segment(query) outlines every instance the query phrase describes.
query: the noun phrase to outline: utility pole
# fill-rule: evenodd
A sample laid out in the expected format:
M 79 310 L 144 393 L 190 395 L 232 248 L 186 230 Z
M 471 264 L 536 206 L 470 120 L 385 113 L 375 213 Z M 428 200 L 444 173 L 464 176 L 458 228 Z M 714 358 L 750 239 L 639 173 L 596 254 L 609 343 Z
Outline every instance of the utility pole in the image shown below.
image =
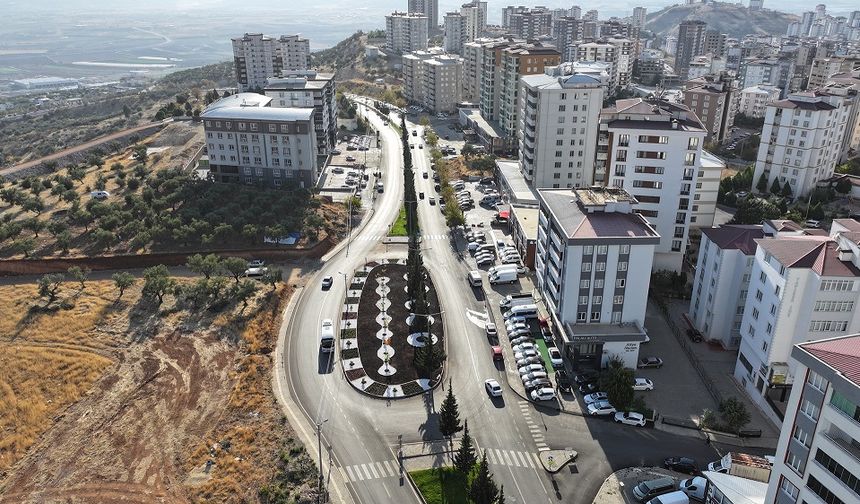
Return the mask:
M 327 418 L 321 422 L 316 423 L 317 436 L 318 442 L 318 446 L 319 474 L 318 483 L 317 504 L 320 504 L 325 501 L 321 500 L 323 495 L 323 484 L 322 456 L 321 433 L 321 426 L 329 420 Z

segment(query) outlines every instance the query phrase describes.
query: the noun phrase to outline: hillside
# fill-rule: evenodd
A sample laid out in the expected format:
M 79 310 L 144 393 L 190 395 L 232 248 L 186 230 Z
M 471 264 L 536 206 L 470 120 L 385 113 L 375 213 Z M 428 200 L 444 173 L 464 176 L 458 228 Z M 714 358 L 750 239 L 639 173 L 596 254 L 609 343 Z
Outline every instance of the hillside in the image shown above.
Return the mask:
M 747 7 L 736 4 L 719 2 L 706 4 L 700 3 L 689 5 L 678 5 L 670 6 L 647 16 L 646 28 L 659 36 L 666 36 L 677 33 L 677 27 L 680 22 L 687 19 L 705 21 L 710 29 L 715 29 L 734 38 L 741 38 L 745 35 L 754 33 L 778 35 L 784 34 L 789 24 L 799 19 L 797 16 L 779 11 L 769 10 L 751 11 Z

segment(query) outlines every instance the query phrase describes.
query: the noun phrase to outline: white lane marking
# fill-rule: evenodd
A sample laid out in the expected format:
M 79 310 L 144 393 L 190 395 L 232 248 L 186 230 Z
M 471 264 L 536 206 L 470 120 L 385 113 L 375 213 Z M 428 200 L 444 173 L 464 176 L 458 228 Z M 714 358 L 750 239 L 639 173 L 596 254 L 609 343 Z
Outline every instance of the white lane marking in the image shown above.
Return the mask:
M 353 473 L 352 468 L 351 466 L 346 466 L 345 468 L 348 475 L 348 477 L 349 481 L 353 482 L 357 481 L 356 477 Z
M 494 454 L 494 449 L 488 449 L 486 450 L 488 457 L 488 459 L 491 464 L 495 465 L 497 464 L 496 457 L 495 452 Z
M 534 461 L 534 465 L 538 467 L 541 467 L 541 464 L 539 455 L 535 453 L 531 453 L 531 457 L 532 457 Z
M 481 329 L 485 329 L 488 322 L 489 316 L 484 312 L 480 312 L 468 309 L 466 311 L 466 316 L 469 321 Z
M 365 474 L 368 480 L 369 479 L 373 479 L 369 470 L 368 469 L 366 464 L 362 464 L 361 467 Z
M 381 476 L 382 478 L 387 477 L 384 464 L 381 462 L 376 462 L 376 465 L 378 469 Z
M 511 450 L 511 457 L 514 465 L 518 467 L 521 467 L 520 461 L 518 460 L 516 451 Z
M 505 465 L 511 465 L 511 461 L 508 454 L 506 450 L 499 450 L 502 454 L 504 457 L 505 461 Z
M 517 452 L 517 454 L 522 462 L 523 467 L 528 467 L 528 459 L 523 452 Z

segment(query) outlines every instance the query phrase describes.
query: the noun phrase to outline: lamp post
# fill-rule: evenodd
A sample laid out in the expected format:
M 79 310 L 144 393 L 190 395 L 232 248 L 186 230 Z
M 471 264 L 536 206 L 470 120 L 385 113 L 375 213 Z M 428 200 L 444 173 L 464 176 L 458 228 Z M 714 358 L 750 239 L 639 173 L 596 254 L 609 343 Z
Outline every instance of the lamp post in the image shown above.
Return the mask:
M 320 422 L 316 423 L 318 446 L 319 472 L 318 485 L 317 504 L 320 504 L 321 502 L 323 487 L 322 455 L 321 436 L 321 426 L 329 420 L 325 419 Z

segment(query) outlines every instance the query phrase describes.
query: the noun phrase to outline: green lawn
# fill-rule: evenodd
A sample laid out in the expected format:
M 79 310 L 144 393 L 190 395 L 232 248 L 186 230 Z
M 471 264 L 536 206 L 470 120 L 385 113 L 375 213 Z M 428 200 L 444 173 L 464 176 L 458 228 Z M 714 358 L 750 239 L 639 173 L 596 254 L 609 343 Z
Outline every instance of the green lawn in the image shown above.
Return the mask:
M 389 236 L 407 236 L 406 216 L 406 212 L 405 207 L 402 207 L 398 216 L 398 217 L 393 224 L 390 231 Z
M 551 363 L 549 355 L 547 346 L 545 340 L 541 337 L 537 337 L 535 340 L 537 346 L 544 361 L 545 366 L 547 370 L 548 375 L 552 375 L 555 371 Z
M 425 500 L 429 504 L 468 504 L 465 479 L 453 468 L 445 467 L 414 471 L 409 473 Z

